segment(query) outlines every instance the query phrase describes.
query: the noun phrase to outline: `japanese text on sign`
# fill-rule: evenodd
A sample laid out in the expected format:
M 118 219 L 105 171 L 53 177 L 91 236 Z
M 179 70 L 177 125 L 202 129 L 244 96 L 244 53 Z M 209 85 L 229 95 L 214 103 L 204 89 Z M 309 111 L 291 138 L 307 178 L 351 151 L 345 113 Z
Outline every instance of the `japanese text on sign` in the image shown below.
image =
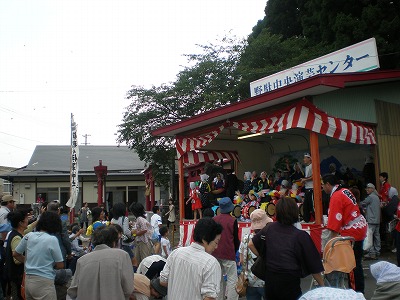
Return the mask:
M 345 48 L 308 62 L 263 78 L 250 83 L 251 97 L 255 96 L 275 90 L 314 76 L 322 74 L 332 74 L 356 72 L 363 72 L 379 68 L 379 63 L 375 38 L 373 38 Z

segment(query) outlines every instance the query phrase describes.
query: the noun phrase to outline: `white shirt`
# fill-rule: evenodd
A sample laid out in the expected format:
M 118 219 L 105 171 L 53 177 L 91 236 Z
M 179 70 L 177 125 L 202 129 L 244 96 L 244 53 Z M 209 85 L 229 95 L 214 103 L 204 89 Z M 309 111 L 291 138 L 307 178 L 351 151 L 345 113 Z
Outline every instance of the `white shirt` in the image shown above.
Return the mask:
M 143 259 L 139 265 L 137 271 L 137 273 L 145 275 L 154 262 L 162 261 L 166 262 L 166 259 L 162 257 L 159 255 L 152 255 Z
M 162 220 L 160 215 L 159 217 L 159 215 L 155 213 L 151 218 L 151 222 L 150 220 L 151 226 L 153 227 L 154 233 L 155 231 L 157 235 L 160 235 L 159 230 L 159 225 L 162 225 Z
M 197 300 L 202 300 L 206 297 L 217 298 L 220 290 L 221 272 L 221 268 L 216 258 L 206 252 L 204 247 L 197 243 L 193 242 L 190 246 L 178 248 L 171 253 L 164 268 L 160 274 L 160 282 L 168 282 L 168 300 L 180 300 L 184 299 Z
M 162 253 L 161 251 L 161 256 L 165 258 L 170 255 L 171 251 L 171 245 L 169 239 L 167 239 L 163 237 L 161 239 L 161 247 Z M 164 250 L 164 245 L 167 251 L 166 253 Z
M 7 218 L 8 214 L 10 211 L 10 209 L 9 208 L 5 206 L 1 206 L 0 211 L 0 224 L 6 224 L 8 223 L 8 219 Z
M 309 178 L 308 177 L 312 176 L 312 163 L 309 164 L 309 165 L 305 167 L 305 178 Z M 305 182 L 305 189 L 312 189 L 313 187 L 313 181 L 312 179 Z

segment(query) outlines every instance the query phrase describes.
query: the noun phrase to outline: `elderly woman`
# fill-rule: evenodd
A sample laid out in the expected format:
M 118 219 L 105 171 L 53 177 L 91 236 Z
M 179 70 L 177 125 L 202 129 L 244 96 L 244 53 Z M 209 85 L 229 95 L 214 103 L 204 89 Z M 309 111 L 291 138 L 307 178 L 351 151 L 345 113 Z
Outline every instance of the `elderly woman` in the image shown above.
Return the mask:
M 257 277 L 251 272 L 251 268 L 255 261 L 257 257 L 248 247 L 248 244 L 251 240 L 255 234 L 256 234 L 269 223 L 272 222 L 272 219 L 268 217 L 265 211 L 261 209 L 257 209 L 252 212 L 250 216 L 251 224 L 251 228 L 252 232 L 249 234 L 244 236 L 240 245 L 239 251 L 240 255 L 240 263 L 241 263 L 243 272 L 245 272 L 246 278 L 250 281 L 246 291 L 246 300 L 261 300 L 264 294 L 264 280 Z
M 200 201 L 201 199 L 202 208 L 208 208 L 212 206 L 210 201 L 209 198 L 209 194 L 211 191 L 211 187 L 209 183 L 208 184 L 209 175 L 205 174 L 201 174 L 200 177 L 201 181 L 199 185 Z
M 264 257 L 266 258 L 265 295 L 266 299 L 271 299 L 294 300 L 299 298 L 302 293 L 300 283 L 301 279 L 311 274 L 321 287 L 324 285 L 323 279 L 321 273 L 324 269 L 322 264 L 320 255 L 309 235 L 304 231 L 297 229 L 294 225 L 298 220 L 299 211 L 294 199 L 290 198 L 283 198 L 276 204 L 276 216 L 277 222 L 272 223 L 256 234 L 249 243 L 250 250 L 257 255 L 259 255 L 258 249 L 262 249 L 262 242 L 265 250 Z
M 212 183 L 212 189 L 211 193 L 215 195 L 215 197 L 220 198 L 225 197 L 226 194 L 225 189 L 225 183 L 224 178 L 222 173 L 217 173 Z
M 235 192 L 237 197 L 244 201 L 247 200 L 247 195 L 253 188 L 251 180 L 251 172 L 247 171 L 245 171 L 243 177 L 243 187 L 241 191 L 239 191 L 239 190 Z

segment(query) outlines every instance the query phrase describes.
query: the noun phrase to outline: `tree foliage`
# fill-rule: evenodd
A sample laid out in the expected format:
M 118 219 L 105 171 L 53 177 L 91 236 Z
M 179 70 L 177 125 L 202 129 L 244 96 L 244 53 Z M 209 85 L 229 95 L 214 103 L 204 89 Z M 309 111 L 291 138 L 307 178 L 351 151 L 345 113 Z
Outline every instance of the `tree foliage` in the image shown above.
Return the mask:
M 241 61 L 238 66 L 243 79 L 240 83 L 240 95 L 244 98 L 249 96 L 248 84 L 252 81 L 272 74 L 296 65 L 370 38 L 375 37 L 377 44 L 381 69 L 395 69 L 400 67 L 400 1 L 367 0 L 268 0 L 265 10 L 266 15 L 264 19 L 259 21 L 248 38 L 248 44 L 241 57 Z
M 250 97 L 249 83 L 253 81 L 372 37 L 376 38 L 381 69 L 394 69 L 400 67 L 400 1 L 376 0 L 268 0 L 265 10 L 265 18 L 257 22 L 246 42 L 232 38 L 225 37 L 216 44 L 200 45 L 201 54 L 187 54 L 188 64 L 178 74 L 175 82 L 147 89 L 139 86 L 132 86 L 126 96 L 131 102 L 124 115 L 123 122 L 120 126 L 118 141 L 127 143 L 129 147 L 137 152 L 140 158 L 153 167 L 156 181 L 161 184 L 168 185 L 169 173 L 175 154 L 173 139 L 166 137 L 152 137 L 151 132 L 156 128 L 172 124 L 200 113 Z
M 158 87 L 154 86 L 147 88 L 139 86 L 133 86 L 127 93 L 127 97 L 131 102 L 123 116 L 123 123 L 119 125 L 118 136 L 118 143 L 126 142 L 129 147 L 137 152 L 141 160 L 152 166 L 153 174 L 157 183 L 168 187 L 171 168 L 174 163 L 175 153 L 174 140 L 170 137 L 154 137 L 150 133 L 157 128 L 169 125 L 201 113 L 240 100 L 237 90 L 239 76 L 237 65 L 246 42 L 235 38 L 224 37 L 218 44 L 198 45 L 201 50 L 201 54 L 191 54 L 185 55 L 188 60 L 188 66 L 178 73 L 176 81 L 169 84 L 164 84 Z

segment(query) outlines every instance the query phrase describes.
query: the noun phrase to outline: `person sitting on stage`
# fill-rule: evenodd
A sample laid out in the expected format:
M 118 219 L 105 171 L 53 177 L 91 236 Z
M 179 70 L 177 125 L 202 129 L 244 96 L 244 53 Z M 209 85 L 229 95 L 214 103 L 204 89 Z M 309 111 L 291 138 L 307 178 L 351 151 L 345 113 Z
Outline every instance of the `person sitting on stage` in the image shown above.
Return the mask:
M 293 171 L 290 175 L 289 177 L 292 182 L 296 182 L 300 183 L 302 177 L 303 179 L 304 177 L 304 173 L 301 166 L 300 162 L 296 162 L 293 167 Z
M 284 178 L 282 175 L 282 170 L 278 169 L 276 173 L 274 184 L 275 185 L 273 185 L 275 189 L 283 183 L 281 182 L 285 179 Z
M 245 199 L 250 190 L 252 190 L 251 177 L 251 172 L 247 171 L 244 174 L 244 183 L 242 191 L 236 191 L 236 195 L 242 200 L 246 200 Z
M 261 176 L 258 182 L 258 184 L 257 191 L 261 198 L 260 202 L 263 203 L 263 202 L 267 202 L 266 194 L 268 193 L 271 188 L 268 181 L 267 177 L 267 173 L 264 171 L 262 171 L 260 175 Z
M 212 194 L 219 198 L 225 197 L 226 194 L 225 189 L 225 182 L 222 174 L 218 172 L 212 183 Z

